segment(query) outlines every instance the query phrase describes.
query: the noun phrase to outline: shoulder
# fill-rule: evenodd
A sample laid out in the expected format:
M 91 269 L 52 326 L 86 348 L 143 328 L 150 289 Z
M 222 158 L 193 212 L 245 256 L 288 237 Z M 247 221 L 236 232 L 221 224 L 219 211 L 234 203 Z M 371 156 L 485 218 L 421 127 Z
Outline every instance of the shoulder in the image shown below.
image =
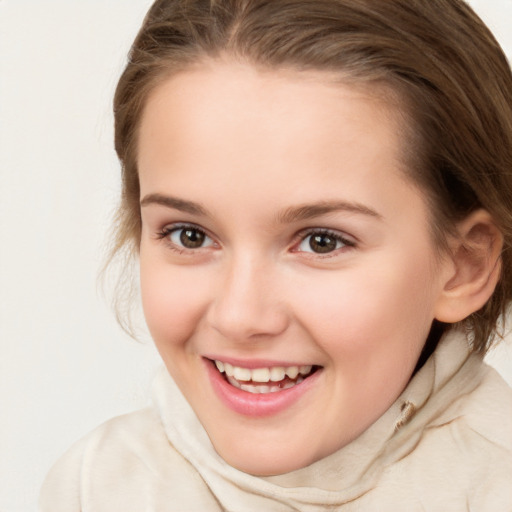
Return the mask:
M 57 469 L 78 463 L 85 464 L 100 455 L 107 457 L 114 452 L 118 454 L 125 453 L 125 455 L 141 448 L 140 443 L 142 443 L 145 450 L 150 449 L 151 445 L 164 435 L 159 419 L 152 409 L 149 408 L 112 418 L 96 428 L 72 446 L 57 463 L 53 469 Z
M 111 419 L 95 429 L 73 445 L 56 463 L 49 472 L 43 484 L 40 496 L 40 510 L 67 511 L 81 510 L 82 476 L 87 469 L 88 465 L 95 464 L 99 454 L 106 460 L 112 455 L 112 450 L 126 457 L 131 450 L 123 450 L 123 445 L 129 445 L 133 439 L 140 438 L 141 434 L 153 430 L 155 419 L 150 408 Z
M 482 362 L 479 374 L 475 376 L 475 383 L 472 388 L 460 390 L 458 394 L 442 413 L 427 426 L 425 433 L 425 438 L 431 433 L 433 439 L 446 444 L 447 452 L 457 460 L 472 464 L 473 468 L 466 467 L 466 471 L 478 472 L 478 468 L 487 467 L 490 476 L 491 466 L 495 465 L 504 471 L 508 471 L 508 477 L 512 480 L 512 390 L 499 374 L 492 368 Z
M 173 446 L 169 443 L 159 417 L 154 410 L 149 408 L 112 419 L 95 429 L 69 449 L 50 471 L 43 485 L 40 497 L 40 512 L 77 512 L 84 509 L 99 511 L 123 510 L 127 512 L 133 510 L 147 510 L 148 501 L 162 500 L 168 502 L 157 510 L 167 510 L 168 504 L 179 500 L 185 488 L 195 485 L 197 492 L 201 496 L 201 483 L 195 471 Z
M 512 509 L 512 445 L 512 389 L 494 369 L 485 365 L 483 377 L 479 385 L 469 394 L 460 398 L 460 404 L 455 408 L 456 412 L 460 408 L 460 419 L 454 422 L 452 438 L 459 443 L 459 452 L 465 455 L 461 458 L 466 464 L 464 471 L 470 484 L 469 503 L 477 510 L 508 510 Z
M 492 446 L 499 452 L 506 454 L 510 457 L 512 453 L 512 389 L 496 371 L 482 362 L 481 378 L 478 384 L 469 392 L 461 394 L 454 402 L 448 412 L 448 418 L 440 417 L 442 425 L 444 418 L 455 422 L 459 429 L 474 437 L 481 438 L 482 442 Z
M 440 507 L 449 503 L 467 503 L 472 509 L 487 512 L 498 510 L 512 510 L 512 489 L 510 485 L 512 478 L 512 390 L 495 370 L 482 363 L 479 374 L 472 388 L 460 389 L 423 428 L 413 450 L 398 464 L 411 489 L 427 503 Z

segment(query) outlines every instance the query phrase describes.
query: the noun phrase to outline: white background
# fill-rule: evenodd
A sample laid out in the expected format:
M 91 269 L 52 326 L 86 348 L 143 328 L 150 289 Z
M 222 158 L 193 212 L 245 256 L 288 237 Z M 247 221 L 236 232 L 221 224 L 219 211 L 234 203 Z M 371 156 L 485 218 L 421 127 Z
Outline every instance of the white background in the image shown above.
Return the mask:
M 37 491 L 48 468 L 66 448 L 105 419 L 147 405 L 150 383 L 159 361 L 150 342 L 143 344 L 132 341 L 119 329 L 107 304 L 97 289 L 97 274 L 105 252 L 106 236 L 119 191 L 119 170 L 113 149 L 111 101 L 115 84 L 123 66 L 127 50 L 151 1 L 143 0 L 0 0 L 0 419 L 0 512 L 35 511 Z M 512 55 L 512 0 L 473 0 L 471 4 L 491 26 L 508 55 Z M 512 382 L 512 351 L 505 347 L 491 357 L 508 380 Z

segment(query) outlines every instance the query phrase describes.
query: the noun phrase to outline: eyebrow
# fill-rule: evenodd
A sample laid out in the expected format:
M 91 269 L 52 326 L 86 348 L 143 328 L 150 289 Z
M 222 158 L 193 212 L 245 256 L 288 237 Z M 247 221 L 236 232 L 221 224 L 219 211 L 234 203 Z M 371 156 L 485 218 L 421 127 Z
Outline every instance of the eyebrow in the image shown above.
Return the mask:
M 287 208 L 277 214 L 276 219 L 278 223 L 285 224 L 314 218 L 331 213 L 340 212 L 348 212 L 368 216 L 382 220 L 382 216 L 374 210 L 361 204 L 344 201 L 324 201 L 319 203 L 305 204 Z M 206 208 L 195 202 L 161 194 L 154 193 L 146 195 L 140 202 L 141 207 L 155 204 L 187 213 L 195 215 L 208 216 L 209 214 Z
M 362 204 L 343 201 L 327 201 L 319 203 L 306 204 L 288 208 L 278 214 L 277 219 L 278 223 L 288 223 L 310 219 L 331 213 L 340 212 L 348 212 L 372 217 L 378 219 L 382 219 L 382 215 L 372 209 Z
M 140 203 L 141 207 L 144 207 L 152 204 L 156 204 L 191 214 L 196 215 L 207 216 L 208 214 L 206 209 L 198 203 L 191 201 L 177 198 L 156 193 L 149 194 L 142 199 Z

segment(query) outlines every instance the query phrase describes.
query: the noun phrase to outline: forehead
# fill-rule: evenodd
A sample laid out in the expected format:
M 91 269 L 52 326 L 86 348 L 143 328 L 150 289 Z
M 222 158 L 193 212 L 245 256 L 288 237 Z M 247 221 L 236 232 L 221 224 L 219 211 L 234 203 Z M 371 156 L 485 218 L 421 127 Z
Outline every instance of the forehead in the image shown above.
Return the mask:
M 160 101 L 172 92 L 179 102 L 188 97 L 193 97 L 194 102 L 209 101 L 215 99 L 219 102 L 229 98 L 236 99 L 240 96 L 265 103 L 268 107 L 287 100 L 293 101 L 298 94 L 303 97 L 314 96 L 318 100 L 328 101 L 349 95 L 362 98 L 382 109 L 387 106 L 390 112 L 400 110 L 402 106 L 402 90 L 383 79 L 375 79 L 360 77 L 346 73 L 321 70 L 301 70 L 291 67 L 275 68 L 252 64 L 247 62 L 231 60 L 227 57 L 216 59 L 204 59 L 186 66 L 157 82 L 155 87 L 150 92 L 146 101 L 145 112 L 152 103 Z M 208 110 L 212 110 L 215 105 L 210 103 Z
M 343 83 L 339 76 L 321 72 L 276 71 L 262 70 L 243 64 L 209 62 L 171 77 L 156 87 L 148 99 L 139 130 L 138 162 L 142 195 L 161 192 L 166 189 L 181 190 L 207 202 L 231 192 L 228 200 L 231 207 L 236 207 L 233 195 L 244 197 L 242 189 L 251 191 L 251 197 L 302 203 L 324 196 L 325 200 L 354 199 L 343 195 L 360 195 L 357 199 L 379 204 L 384 191 L 373 185 L 380 181 L 388 187 L 389 179 L 408 181 L 405 174 L 403 129 L 395 97 L 383 88 Z M 249 205 L 243 199 L 238 207 L 245 208 Z
M 207 61 L 167 79 L 153 90 L 146 103 L 139 132 L 139 165 L 146 148 L 172 144 L 184 150 L 214 145 L 231 130 L 242 155 L 250 157 L 259 139 L 268 138 L 267 151 L 278 147 L 287 152 L 300 153 L 314 146 L 328 146 L 334 142 L 339 144 L 365 132 L 369 136 L 358 141 L 362 145 L 380 144 L 397 148 L 397 161 L 403 145 L 400 140 L 404 123 L 399 115 L 398 100 L 389 88 L 381 84 L 346 83 L 336 74 L 324 72 L 258 69 L 250 65 L 216 61 Z M 344 121 L 342 127 L 339 122 L 340 115 Z M 226 133 L 218 133 L 219 126 Z M 310 142 L 305 146 L 303 138 Z

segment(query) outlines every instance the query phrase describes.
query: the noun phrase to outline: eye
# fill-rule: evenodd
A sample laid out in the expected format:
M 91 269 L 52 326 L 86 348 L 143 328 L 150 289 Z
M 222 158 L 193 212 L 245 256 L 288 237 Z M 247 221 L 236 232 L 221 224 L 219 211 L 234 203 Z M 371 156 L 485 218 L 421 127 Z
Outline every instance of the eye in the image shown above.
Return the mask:
M 319 230 L 319 231 L 309 232 L 302 240 L 298 246 L 298 251 L 320 254 L 325 254 L 333 252 L 344 247 L 353 247 L 355 244 L 338 234 L 328 231 Z
M 161 238 L 167 238 L 176 248 L 191 250 L 212 246 L 214 243 L 212 239 L 201 229 L 195 226 L 183 226 L 175 227 L 177 226 L 164 229 L 161 234 Z

